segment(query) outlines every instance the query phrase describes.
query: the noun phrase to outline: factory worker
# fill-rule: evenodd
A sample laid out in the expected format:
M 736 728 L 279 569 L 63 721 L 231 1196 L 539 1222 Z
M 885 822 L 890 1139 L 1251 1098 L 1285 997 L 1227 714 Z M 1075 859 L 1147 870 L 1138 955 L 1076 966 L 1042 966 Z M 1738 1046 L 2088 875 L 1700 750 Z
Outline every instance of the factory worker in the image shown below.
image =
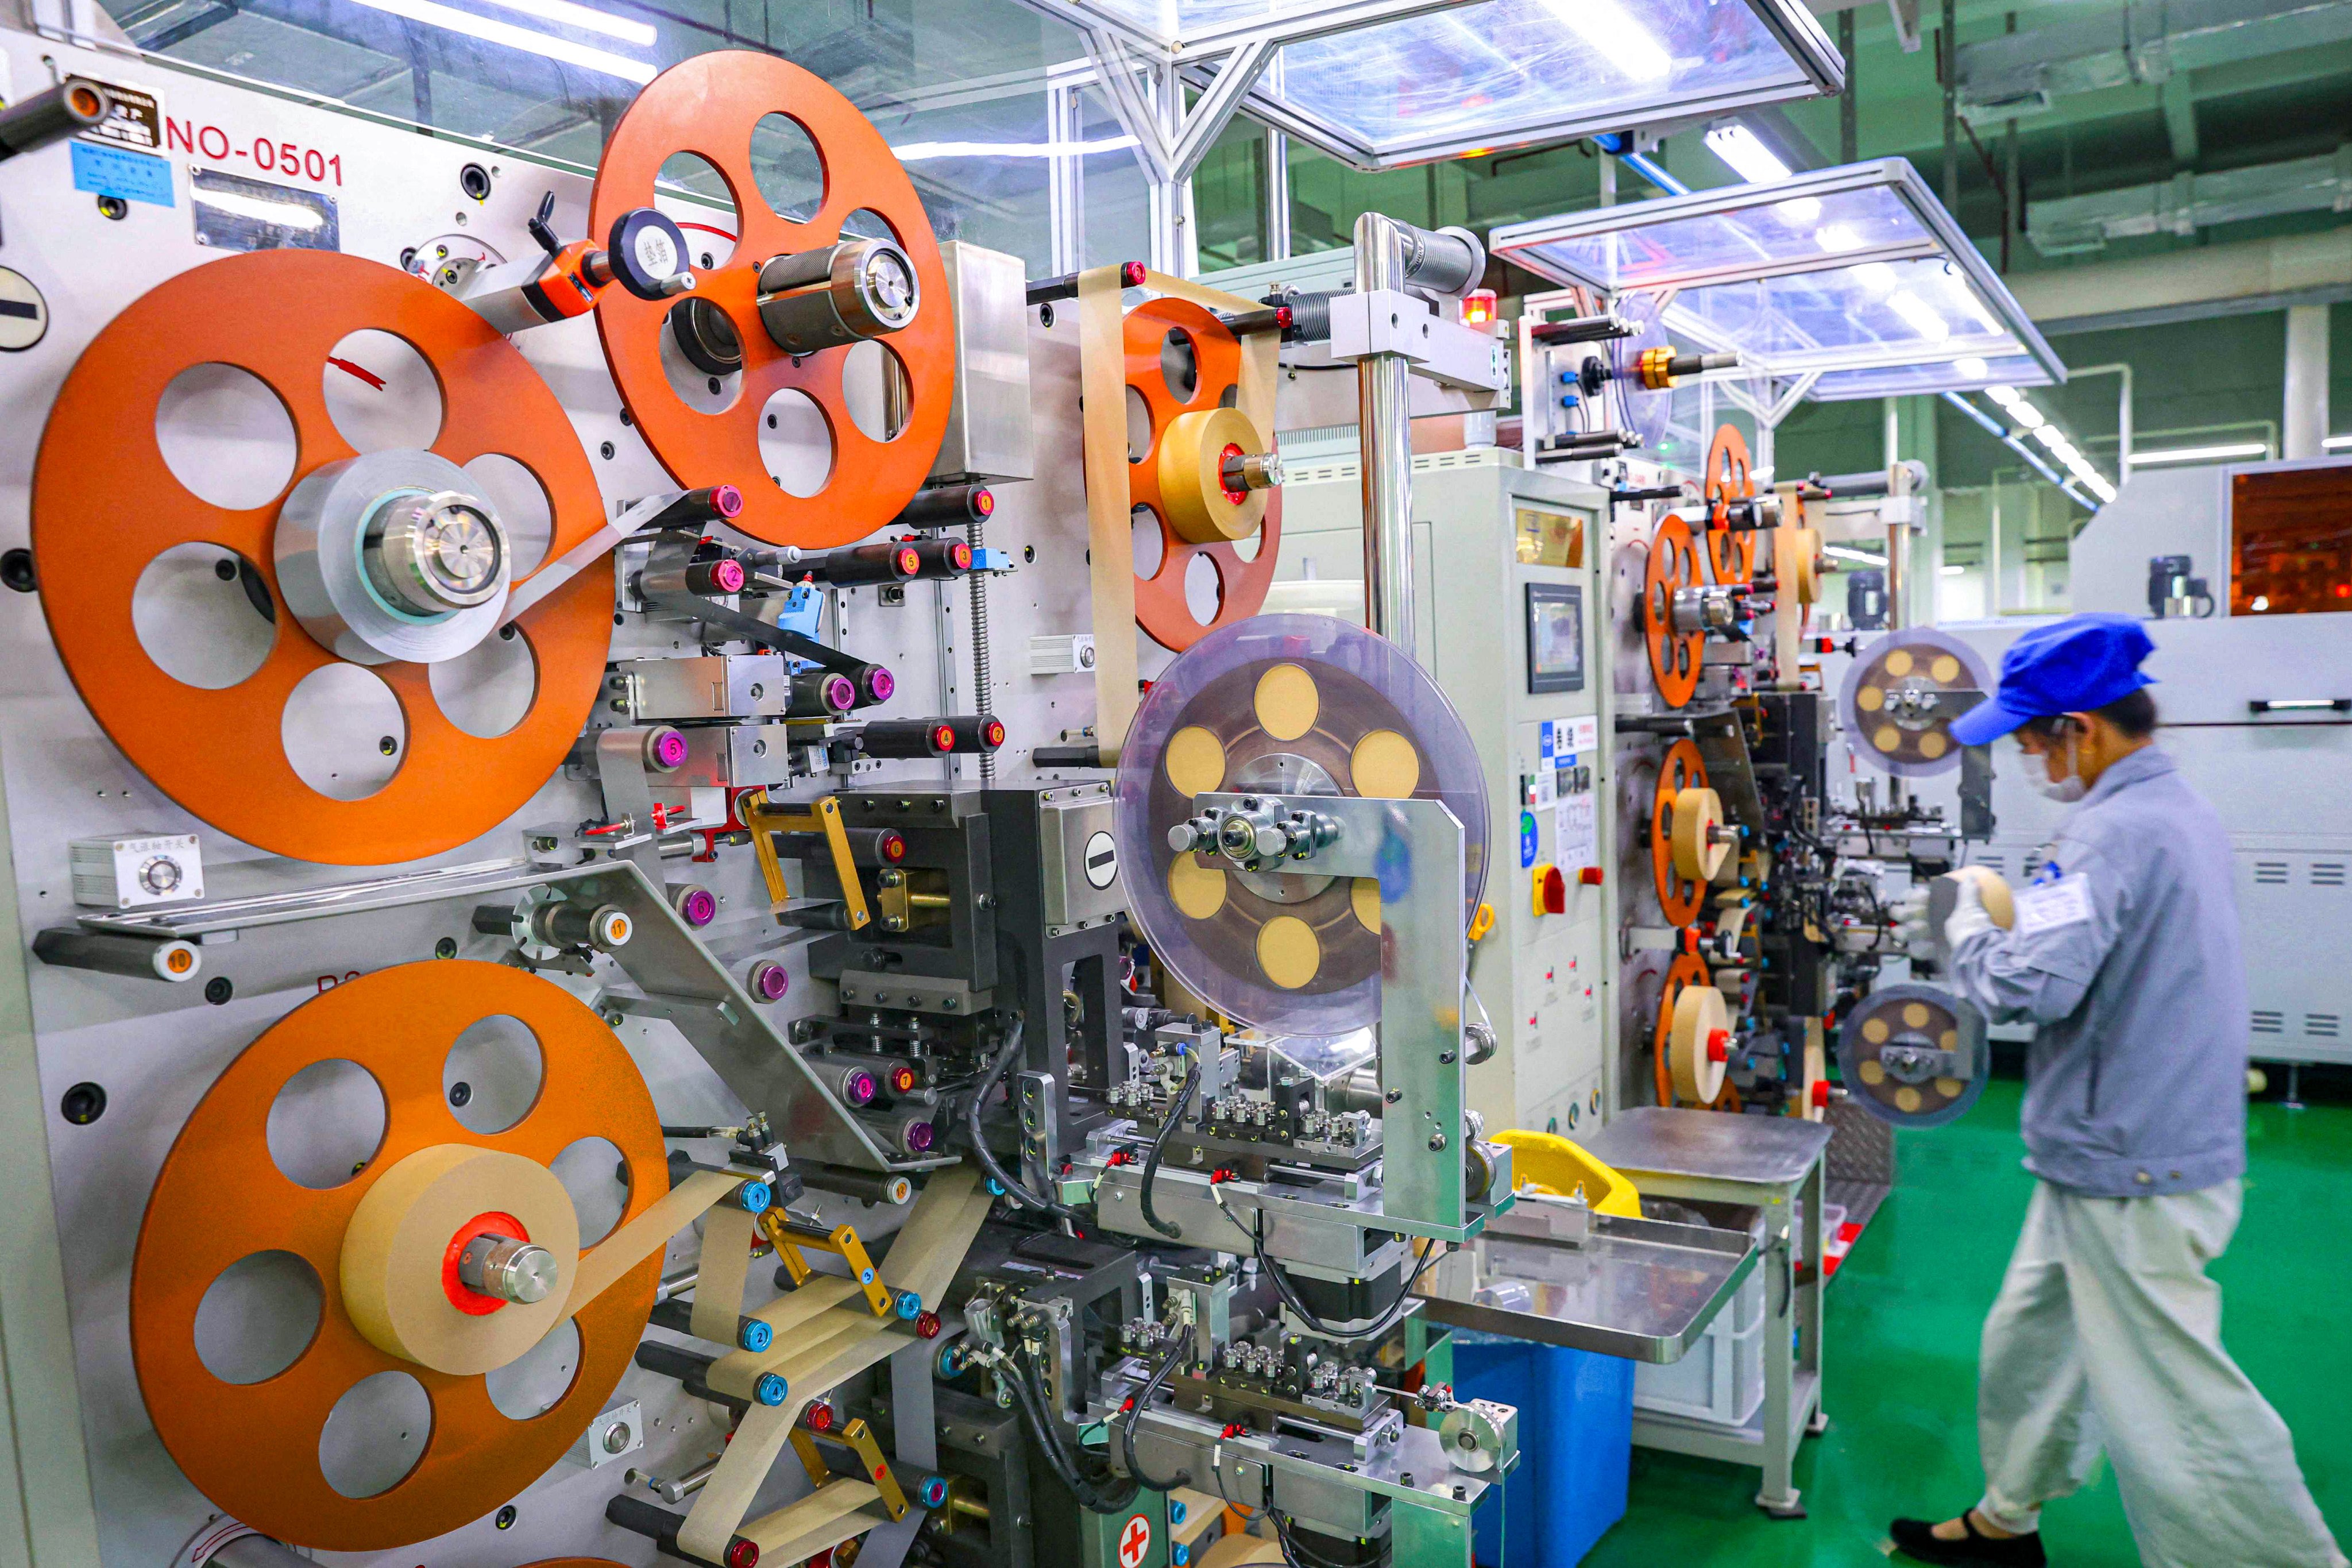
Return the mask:
M 2073 803 L 2030 886 L 2015 889 L 2013 921 L 2003 930 L 1970 879 L 1945 928 L 1953 985 L 1995 1020 L 2035 1022 L 2021 1126 L 2037 1188 L 1981 1342 L 1978 1421 L 1986 1491 L 1973 1509 L 1945 1521 L 1895 1521 L 1894 1542 L 1912 1559 L 1937 1563 L 2042 1565 L 2037 1525 L 2042 1506 L 2076 1491 L 2108 1455 L 2143 1563 L 2152 1568 L 2324 1568 L 2346 1563 L 2300 1473 L 2287 1427 L 2221 1346 L 2220 1289 L 2204 1270 L 2225 1249 L 2240 1216 L 2249 1009 L 2225 826 L 2152 739 L 2157 712 L 2138 665 L 2153 646 L 2136 620 L 2084 614 L 2026 632 L 2004 655 L 1998 693 L 1952 725 L 1959 742 L 1981 746 L 2014 731 L 2027 779 L 2052 799 Z

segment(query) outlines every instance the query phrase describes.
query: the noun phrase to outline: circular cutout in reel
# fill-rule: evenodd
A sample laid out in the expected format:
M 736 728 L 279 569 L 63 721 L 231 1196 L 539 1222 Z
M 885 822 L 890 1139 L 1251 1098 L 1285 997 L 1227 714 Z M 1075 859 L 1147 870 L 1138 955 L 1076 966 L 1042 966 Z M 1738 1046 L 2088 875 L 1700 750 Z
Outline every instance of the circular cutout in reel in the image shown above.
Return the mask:
M 1710 1108 L 1727 1099 L 1727 1049 L 1730 1020 L 1725 997 L 1714 985 L 1706 964 L 1694 953 L 1677 954 L 1666 973 L 1658 1000 L 1653 1033 L 1654 1084 L 1659 1104 L 1670 1107 L 1679 1103 Z M 1725 1051 L 1721 1058 L 1715 1054 L 1718 1046 Z
M 1841 1024 L 1837 1049 L 1841 1077 L 1849 1096 L 1882 1120 L 1901 1127 L 1924 1128 L 1944 1125 L 1964 1114 L 1980 1096 L 1990 1067 L 1984 1016 L 1974 1005 L 1940 987 L 1900 983 L 1875 991 L 1858 1004 Z
M 1661 700 L 1670 708 L 1682 708 L 1695 694 L 1702 670 L 1705 633 L 1700 630 L 1676 631 L 1674 607 L 1677 594 L 1702 586 L 1698 551 L 1686 521 L 1671 513 L 1660 521 L 1651 540 L 1644 573 L 1642 620 L 1654 687 Z
M 1484 889 L 1489 829 L 1483 774 L 1463 721 L 1428 675 L 1386 639 L 1329 616 L 1259 616 L 1206 636 L 1168 667 L 1145 697 L 1120 754 L 1114 821 L 1134 919 L 1158 959 L 1201 998 L 1225 1015 L 1275 1033 L 1332 1036 L 1378 1022 L 1382 945 L 1382 881 L 1312 873 L 1246 872 L 1169 846 L 1168 831 L 1191 817 L 1198 793 L 1261 789 L 1290 802 L 1325 795 L 1442 800 L 1465 829 L 1462 919 L 1466 926 Z
M 1992 689 L 1990 671 L 1975 650 L 1950 635 L 1927 626 L 1891 632 L 1856 655 L 1841 689 L 1840 706 L 1853 753 L 1880 769 L 1906 778 L 1942 773 L 1958 765 L 1962 749 L 1950 737 L 1950 723 Z
M 1685 831 L 1690 825 L 1721 821 L 1720 799 L 1709 786 L 1704 759 L 1695 741 L 1680 737 L 1669 746 L 1660 764 L 1651 813 L 1651 861 L 1655 889 L 1667 921 L 1675 927 L 1688 927 L 1699 918 L 1708 883 L 1731 847 Z M 1696 853 L 1701 847 L 1714 849 L 1711 865 L 1706 855 Z
M 1706 547 L 1715 582 L 1719 584 L 1745 584 L 1751 581 L 1755 551 L 1755 533 L 1728 527 L 1729 503 L 1752 499 L 1756 492 L 1748 446 L 1738 428 L 1727 423 L 1718 426 L 1706 454 L 1703 494 L 1708 504 Z
M 718 170 L 733 201 L 740 230 L 728 263 L 698 275 L 694 291 L 651 301 L 614 288 L 601 296 L 595 315 L 607 360 L 627 411 L 662 466 L 683 486 L 737 485 L 745 503 L 730 526 L 770 544 L 823 548 L 854 542 L 890 522 L 925 481 L 945 434 L 953 388 L 953 321 L 943 264 L 922 200 L 877 128 L 842 94 L 813 73 L 765 53 L 727 49 L 697 56 L 664 71 L 633 99 L 606 143 L 593 189 L 591 231 L 602 235 L 626 211 L 655 205 L 656 174 L 674 153 L 692 153 Z M 904 426 L 887 441 L 866 434 L 852 416 L 843 378 L 848 345 L 825 346 L 794 356 L 772 338 L 761 312 L 761 269 L 779 258 L 816 256 L 845 238 L 845 223 L 861 211 L 880 219 L 914 269 L 914 316 L 895 332 L 860 327 L 896 363 L 904 400 Z M 762 195 L 751 159 L 755 127 L 771 113 L 791 120 L 813 141 L 825 175 L 824 201 L 804 222 L 781 216 Z M 824 485 L 806 496 L 787 493 L 761 455 L 761 421 L 771 397 L 790 389 L 814 400 L 829 435 L 833 456 Z M 688 336 L 698 342 L 732 341 L 740 381 L 731 405 L 715 414 L 689 405 L 674 388 L 661 359 L 673 312 L 717 310 L 726 324 L 705 319 Z
M 491 457 L 521 468 L 544 493 L 553 524 L 544 560 L 556 561 L 603 522 L 595 479 L 561 404 L 527 361 L 480 316 L 434 287 L 388 266 L 332 252 L 282 248 L 227 257 L 185 271 L 142 295 L 98 334 L 67 376 L 50 413 L 34 472 L 31 534 L 45 614 L 62 662 L 96 720 L 140 772 L 194 816 L 247 844 L 302 860 L 354 865 L 393 864 L 438 853 L 482 835 L 523 805 L 559 767 L 589 715 L 612 635 L 611 563 L 595 563 L 510 625 L 532 675 L 522 716 L 492 739 L 461 727 L 442 707 L 431 671 L 453 668 L 445 629 L 474 615 L 473 647 L 495 650 L 505 635 L 474 611 L 455 612 L 402 654 L 352 644 L 355 663 L 313 639 L 320 553 L 289 550 L 281 508 L 363 468 L 415 466 L 427 486 Z M 260 503 L 236 510 L 199 498 L 175 474 L 158 436 L 157 411 L 176 377 L 197 367 L 234 367 L 262 382 L 290 420 L 297 456 L 287 485 Z M 256 640 L 256 667 L 217 689 L 176 679 L 147 650 L 133 604 L 150 563 L 183 547 L 210 548 L 270 624 Z M 371 328 L 405 342 L 437 385 L 444 413 L 428 451 L 356 453 L 331 416 L 321 380 L 344 337 Z M 406 733 L 357 736 L 367 766 L 387 775 L 372 794 L 331 795 L 289 755 L 310 677 L 334 671 L 388 688 Z M 445 516 L 414 537 L 438 538 L 463 583 L 467 545 Z
M 141 1390 L 162 1442 L 200 1492 L 252 1528 L 295 1544 L 337 1551 L 380 1550 L 430 1538 L 470 1521 L 519 1493 L 560 1458 L 611 1394 L 646 1328 L 662 1258 L 659 1248 L 569 1318 L 578 1333 L 577 1373 L 544 1413 L 518 1420 L 496 1407 L 484 1374 L 441 1372 L 382 1348 L 354 1314 L 347 1283 L 362 1279 L 363 1215 L 386 1206 L 380 1187 L 431 1162 L 510 1161 L 538 1174 L 495 1174 L 471 1193 L 488 1212 L 520 1193 L 564 1192 L 549 1166 L 582 1139 L 603 1139 L 618 1151 L 628 1179 L 625 1221 L 670 1190 L 656 1109 L 626 1052 L 597 1016 L 554 984 L 495 963 L 430 961 L 388 968 L 331 988 L 273 1025 L 225 1069 L 189 1117 L 163 1163 L 145 1210 L 131 1279 L 130 1331 Z M 255 1383 L 227 1383 L 207 1367 L 198 1349 L 198 1315 L 215 1279 L 254 1255 L 292 1255 L 316 1277 L 322 1296 L 316 1331 L 288 1366 Z M 273 1154 L 273 1108 L 282 1089 L 308 1068 L 354 1063 L 382 1097 L 382 1138 L 336 1185 L 297 1184 Z M 413 1378 L 429 1403 L 429 1434 L 412 1467 L 369 1497 L 348 1496 L 329 1479 L 321 1460 L 321 1434 L 347 1392 L 387 1372 Z M 520 1021 L 539 1044 L 541 1075 L 536 1097 L 515 1124 L 488 1136 L 461 1126 L 444 1089 L 444 1058 L 471 1025 L 497 1016 Z M 560 1324 L 578 1258 L 576 1242 L 539 1315 Z M 518 1302 L 466 1317 L 495 1334 Z M 425 1282 L 461 1313 L 459 1291 L 436 1274 Z
M 1212 312 L 1189 301 L 1162 296 L 1127 312 L 1123 323 L 1126 385 L 1148 410 L 1151 438 L 1139 461 L 1131 462 L 1128 477 L 1131 503 L 1149 511 L 1162 538 L 1159 564 L 1149 577 L 1139 575 L 1135 588 L 1136 620 L 1153 639 L 1171 650 L 1183 652 L 1212 632 L 1259 613 L 1274 579 L 1280 539 L 1281 488 L 1245 492 L 1237 501 L 1213 489 L 1223 457 L 1238 446 L 1245 456 L 1262 449 L 1256 433 L 1227 399 L 1238 396 L 1242 344 Z M 1187 590 L 1193 563 L 1205 557 L 1216 574 L 1218 601 L 1215 615 L 1204 624 L 1193 611 Z M 1235 549 L 1237 542 L 1257 537 L 1256 553 L 1245 562 Z M 1167 369 L 1171 355 L 1190 374 L 1171 378 Z M 1190 382 L 1190 396 L 1179 396 L 1177 382 Z

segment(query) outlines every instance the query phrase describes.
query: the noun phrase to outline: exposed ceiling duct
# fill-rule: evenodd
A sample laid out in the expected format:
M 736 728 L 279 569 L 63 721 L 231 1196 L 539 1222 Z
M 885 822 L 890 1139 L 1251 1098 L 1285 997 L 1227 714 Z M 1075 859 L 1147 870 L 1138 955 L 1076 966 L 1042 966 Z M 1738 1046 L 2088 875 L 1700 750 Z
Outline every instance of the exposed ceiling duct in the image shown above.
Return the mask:
M 2121 86 L 2158 84 L 2195 69 L 2352 40 L 2352 0 L 2136 0 L 2133 4 L 2073 20 L 1963 45 L 1955 52 L 1960 112 L 1975 121 L 2038 114 L 2062 96 Z
M 2352 211 L 2352 144 L 2331 154 L 2209 174 L 2183 173 L 2169 180 L 2063 198 L 2035 201 L 2027 211 L 2027 237 L 2039 253 L 2052 257 L 2099 250 L 2112 241 L 2163 234 L 2188 236 L 2201 228 L 2302 212 Z

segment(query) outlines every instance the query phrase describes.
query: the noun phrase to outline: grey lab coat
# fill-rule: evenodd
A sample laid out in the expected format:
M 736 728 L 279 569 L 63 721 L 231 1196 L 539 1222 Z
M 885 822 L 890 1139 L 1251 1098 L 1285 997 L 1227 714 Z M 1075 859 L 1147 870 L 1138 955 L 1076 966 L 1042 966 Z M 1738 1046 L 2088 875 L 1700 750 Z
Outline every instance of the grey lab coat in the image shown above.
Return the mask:
M 2081 1195 L 2119 1197 L 2196 1191 L 2242 1175 L 2250 1011 L 2234 899 L 2232 851 L 2221 819 L 2153 745 L 2115 762 L 2063 820 L 2032 887 L 2019 889 L 2015 927 L 1970 934 L 1954 951 L 1951 983 L 1997 1021 L 2033 1020 L 2041 1026 L 2029 1054 L 2021 1129 L 2031 1172 Z

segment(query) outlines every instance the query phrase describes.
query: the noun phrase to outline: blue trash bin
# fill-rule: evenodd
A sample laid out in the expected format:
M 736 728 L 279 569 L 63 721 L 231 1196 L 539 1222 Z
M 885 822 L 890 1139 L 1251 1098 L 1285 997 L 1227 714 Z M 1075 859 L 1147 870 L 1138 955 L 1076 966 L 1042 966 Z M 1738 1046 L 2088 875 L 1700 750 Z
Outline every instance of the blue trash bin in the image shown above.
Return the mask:
M 1503 1507 L 1483 1506 L 1475 1516 L 1474 1554 L 1479 1568 L 1573 1568 L 1627 1509 L 1634 1365 L 1629 1361 L 1577 1350 L 1457 1332 L 1454 1337 L 1454 1381 L 1457 1398 L 1485 1398 L 1517 1406 L 1520 1463 L 1506 1482 Z

